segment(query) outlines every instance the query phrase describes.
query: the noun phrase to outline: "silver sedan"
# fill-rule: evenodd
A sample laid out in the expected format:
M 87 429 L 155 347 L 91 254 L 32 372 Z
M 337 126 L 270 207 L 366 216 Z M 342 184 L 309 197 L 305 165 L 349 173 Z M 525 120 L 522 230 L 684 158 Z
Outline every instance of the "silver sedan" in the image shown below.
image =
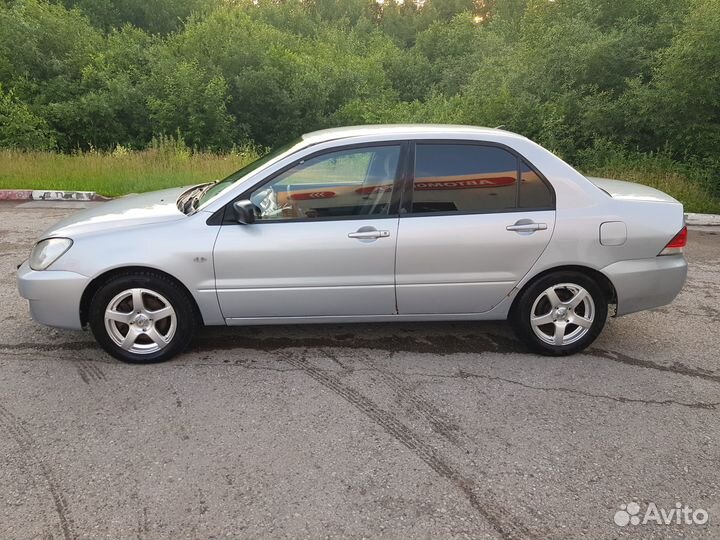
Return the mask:
M 398 125 L 339 128 L 309 133 L 218 182 L 124 197 L 76 214 L 45 231 L 16 275 L 21 295 L 29 301 L 31 316 L 41 324 L 68 329 L 90 328 L 102 347 L 120 360 L 144 363 L 165 360 L 185 349 L 199 325 L 256 325 L 301 323 L 509 319 L 528 348 L 545 355 L 566 355 L 585 349 L 600 333 L 609 314 L 622 315 L 667 304 L 678 294 L 686 278 L 687 264 L 682 252 L 687 239 L 682 205 L 666 194 L 642 185 L 583 176 L 556 156 L 526 138 L 506 131 L 462 126 Z

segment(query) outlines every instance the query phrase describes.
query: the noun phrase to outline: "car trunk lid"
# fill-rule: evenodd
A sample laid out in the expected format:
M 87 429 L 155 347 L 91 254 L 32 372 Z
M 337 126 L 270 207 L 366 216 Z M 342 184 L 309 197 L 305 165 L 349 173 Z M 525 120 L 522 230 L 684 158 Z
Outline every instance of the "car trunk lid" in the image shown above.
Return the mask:
M 587 177 L 593 184 L 605 192 L 614 199 L 625 200 L 650 201 L 668 203 L 678 203 L 678 201 L 669 195 L 661 191 L 651 187 L 636 183 L 612 179 L 592 177 Z

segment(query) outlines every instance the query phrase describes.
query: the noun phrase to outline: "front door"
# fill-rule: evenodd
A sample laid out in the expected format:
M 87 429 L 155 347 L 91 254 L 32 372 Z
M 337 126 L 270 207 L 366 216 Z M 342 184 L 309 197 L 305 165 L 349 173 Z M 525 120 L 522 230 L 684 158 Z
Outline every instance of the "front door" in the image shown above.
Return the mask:
M 223 314 L 229 324 L 251 318 L 328 317 L 367 315 L 387 315 L 396 313 L 394 286 L 395 251 L 398 227 L 396 187 L 403 146 L 399 143 L 379 146 L 350 147 L 326 152 L 301 160 L 253 189 L 245 196 L 254 204 L 256 221 L 250 225 L 226 224 L 221 227 L 214 251 L 217 294 Z
M 418 143 L 415 147 L 415 165 L 411 188 L 406 190 L 408 202 L 403 204 L 405 212 L 400 219 L 397 253 L 397 301 L 399 314 L 449 314 L 480 313 L 490 310 L 502 300 L 534 264 L 546 247 L 551 237 L 555 221 L 554 196 L 551 187 L 523 159 L 503 147 L 468 143 Z

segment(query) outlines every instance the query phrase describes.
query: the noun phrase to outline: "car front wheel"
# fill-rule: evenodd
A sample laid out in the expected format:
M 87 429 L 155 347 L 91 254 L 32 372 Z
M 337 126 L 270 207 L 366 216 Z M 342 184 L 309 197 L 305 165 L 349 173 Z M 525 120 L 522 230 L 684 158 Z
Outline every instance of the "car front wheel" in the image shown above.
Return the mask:
M 608 300 L 595 280 L 581 273 L 568 271 L 555 273 L 544 276 L 533 283 L 522 291 L 511 313 L 510 317 L 518 337 L 534 351 L 544 355 L 559 356 L 572 354 L 583 350 L 595 340 L 602 330 L 606 321 L 608 309 Z
M 151 272 L 138 272 L 113 277 L 96 291 L 90 303 L 89 316 L 90 327 L 97 341 L 108 353 L 121 360 L 134 363 L 148 363 L 164 361 L 183 351 L 193 337 L 196 327 L 196 320 L 193 303 L 181 286 L 165 276 Z

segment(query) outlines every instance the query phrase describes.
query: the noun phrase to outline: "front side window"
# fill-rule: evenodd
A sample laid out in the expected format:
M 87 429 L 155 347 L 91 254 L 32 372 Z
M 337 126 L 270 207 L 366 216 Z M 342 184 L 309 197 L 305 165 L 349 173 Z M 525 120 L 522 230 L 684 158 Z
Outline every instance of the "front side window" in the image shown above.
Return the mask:
M 412 200 L 412 213 L 455 212 L 491 212 L 516 209 L 518 168 L 518 158 L 508 151 L 498 147 L 467 144 L 416 144 L 415 173 Z
M 377 146 L 379 147 L 346 149 L 330 152 L 301 161 L 251 193 L 249 199 L 253 203 L 258 221 L 273 220 L 339 218 L 388 214 L 400 155 L 400 145 Z

